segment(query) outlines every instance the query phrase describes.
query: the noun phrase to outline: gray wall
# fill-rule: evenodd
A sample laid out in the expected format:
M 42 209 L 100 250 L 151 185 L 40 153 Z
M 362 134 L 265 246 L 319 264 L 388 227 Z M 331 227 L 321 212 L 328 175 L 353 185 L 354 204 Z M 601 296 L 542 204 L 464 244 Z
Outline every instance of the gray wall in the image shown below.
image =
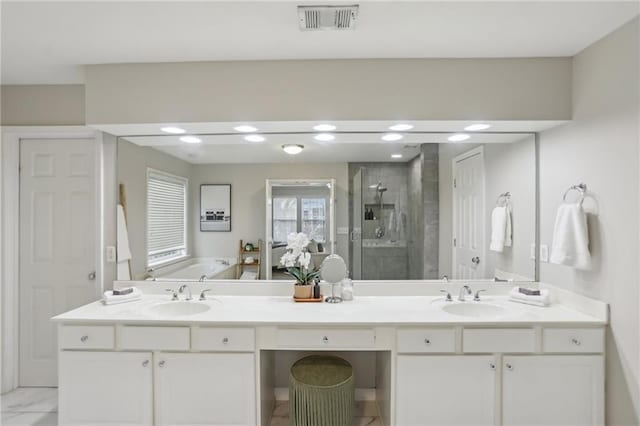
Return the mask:
M 97 124 L 232 121 L 291 120 L 316 120 L 320 117 L 330 117 L 336 120 L 386 120 L 397 118 L 423 120 L 477 120 L 480 114 L 484 120 L 568 120 L 571 114 L 570 91 L 571 62 L 569 58 L 528 58 L 524 59 L 369 59 L 347 60 L 303 60 L 90 65 L 86 67 L 86 88 L 87 122 Z
M 0 89 L 1 106 L 0 123 L 4 125 L 81 125 L 85 123 L 85 91 L 83 85 L 2 85 Z
M 146 243 L 146 202 L 147 168 L 149 167 L 189 179 L 190 200 L 194 197 L 194 184 L 192 176 L 193 165 L 182 160 L 159 151 L 150 147 L 139 146 L 121 139 L 118 141 L 117 164 L 118 183 L 124 183 L 127 201 L 127 221 L 130 247 L 132 255 L 132 277 L 139 277 L 145 273 L 147 260 Z M 199 206 L 190 201 L 190 205 L 186 206 L 192 218 L 197 217 L 197 221 L 188 221 L 187 240 L 187 248 L 188 254 L 194 254 L 193 233 L 194 223 L 199 224 Z
M 551 244 L 555 213 L 567 188 L 582 181 L 588 185 L 590 196 L 583 205 L 592 213 L 589 217 L 590 247 L 593 259 L 593 269 L 585 273 L 563 266 L 541 263 L 540 280 L 610 303 L 611 324 L 607 339 L 606 375 L 607 425 L 628 425 L 640 423 L 640 343 L 639 226 L 639 117 L 639 23 L 638 18 L 578 54 L 573 60 L 573 121 L 563 127 L 544 132 L 540 136 L 540 235 L 542 244 Z

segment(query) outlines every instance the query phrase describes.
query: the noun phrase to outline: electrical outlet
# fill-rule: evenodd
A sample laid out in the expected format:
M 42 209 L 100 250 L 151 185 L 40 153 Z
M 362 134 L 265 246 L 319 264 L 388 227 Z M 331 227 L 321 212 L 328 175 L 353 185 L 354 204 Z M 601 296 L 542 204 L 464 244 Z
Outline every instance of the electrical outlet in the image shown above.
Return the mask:
M 540 247 L 540 261 L 543 262 L 548 262 L 549 260 L 549 249 L 548 245 L 546 245 L 542 244 Z
M 113 263 L 117 262 L 116 261 L 116 247 L 112 246 L 107 246 L 105 250 L 106 252 L 106 262 Z
M 530 258 L 531 260 L 535 260 L 536 258 L 536 244 L 534 243 L 533 242 L 530 246 Z

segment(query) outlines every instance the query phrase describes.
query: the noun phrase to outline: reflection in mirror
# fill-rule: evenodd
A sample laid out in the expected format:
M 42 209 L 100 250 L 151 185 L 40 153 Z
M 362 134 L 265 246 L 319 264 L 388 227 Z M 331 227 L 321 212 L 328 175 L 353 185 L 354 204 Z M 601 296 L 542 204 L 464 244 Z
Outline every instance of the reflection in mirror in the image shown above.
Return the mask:
M 311 134 L 269 134 L 263 143 L 246 142 L 240 135 L 200 135 L 200 144 L 186 144 L 173 135 L 123 137 L 118 140 L 118 183 L 123 187 L 123 217 L 127 227 L 119 227 L 118 251 L 129 255 L 118 257 L 118 278 L 163 280 L 262 279 L 290 279 L 279 264 L 288 232 L 305 232 L 312 241 L 309 248 L 317 267 L 332 252 L 345 259 L 351 278 L 366 280 L 419 280 L 440 278 L 533 281 L 535 276 L 536 198 L 536 152 L 534 134 L 496 133 L 475 134 L 465 143 L 447 141 L 447 133 L 407 133 L 402 141 L 382 141 L 378 133 L 339 134 L 339 142 L 316 141 Z M 203 187 L 229 188 L 230 204 L 224 204 L 225 194 L 210 203 Z M 226 232 L 209 232 L 208 227 L 225 225 Z M 288 154 L 284 147 L 292 145 L 299 147 L 296 155 Z

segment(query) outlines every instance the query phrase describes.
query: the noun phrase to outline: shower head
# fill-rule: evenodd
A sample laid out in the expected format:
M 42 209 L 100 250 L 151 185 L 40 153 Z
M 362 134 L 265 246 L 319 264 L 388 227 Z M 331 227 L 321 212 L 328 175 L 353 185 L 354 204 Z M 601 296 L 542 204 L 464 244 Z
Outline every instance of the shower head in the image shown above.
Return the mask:
M 377 183 L 379 184 L 375 184 L 369 185 L 370 190 L 371 189 L 375 189 L 377 191 L 381 193 L 387 191 L 387 188 L 382 185 L 382 182 Z

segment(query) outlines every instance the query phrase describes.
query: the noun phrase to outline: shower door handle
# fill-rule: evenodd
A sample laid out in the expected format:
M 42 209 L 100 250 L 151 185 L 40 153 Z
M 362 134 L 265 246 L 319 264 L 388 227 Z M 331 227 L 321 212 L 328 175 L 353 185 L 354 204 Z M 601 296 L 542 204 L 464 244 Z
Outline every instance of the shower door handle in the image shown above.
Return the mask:
M 471 259 L 471 262 L 477 266 L 480 262 L 480 258 L 477 256 L 476 256 Z

